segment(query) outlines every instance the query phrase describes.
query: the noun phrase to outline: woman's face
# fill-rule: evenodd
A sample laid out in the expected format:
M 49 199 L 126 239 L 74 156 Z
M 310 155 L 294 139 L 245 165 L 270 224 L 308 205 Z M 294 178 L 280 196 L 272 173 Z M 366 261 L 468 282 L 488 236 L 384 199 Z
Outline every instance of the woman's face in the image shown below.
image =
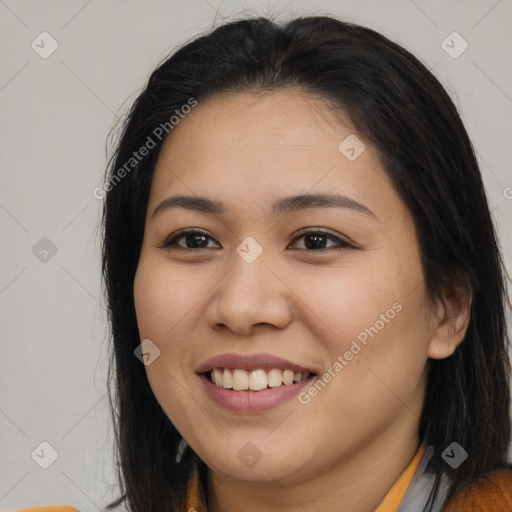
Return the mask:
M 391 185 L 372 146 L 329 114 L 329 106 L 312 96 L 291 89 L 265 94 L 242 93 L 217 95 L 201 103 L 177 124 L 163 145 L 151 187 L 143 245 L 134 285 L 136 310 L 141 340 L 149 339 L 161 352 L 145 369 L 154 394 L 173 424 L 213 472 L 251 481 L 300 481 L 360 457 L 365 460 L 394 444 L 417 442 L 417 431 L 425 390 L 426 362 L 435 341 L 433 315 L 427 299 L 417 240 L 410 215 Z M 209 381 L 214 369 L 216 384 Z

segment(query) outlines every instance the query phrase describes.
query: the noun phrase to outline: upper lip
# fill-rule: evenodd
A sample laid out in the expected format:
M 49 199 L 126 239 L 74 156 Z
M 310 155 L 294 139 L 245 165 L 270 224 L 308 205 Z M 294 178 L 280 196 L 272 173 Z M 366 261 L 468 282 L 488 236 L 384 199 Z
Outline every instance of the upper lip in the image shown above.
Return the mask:
M 262 353 L 252 354 L 241 354 L 229 353 L 212 357 L 197 367 L 196 371 L 198 374 L 207 372 L 217 368 L 226 368 L 248 370 L 252 370 L 269 368 L 288 369 L 295 372 L 310 373 L 316 373 L 313 369 L 307 367 L 293 362 L 277 356 Z

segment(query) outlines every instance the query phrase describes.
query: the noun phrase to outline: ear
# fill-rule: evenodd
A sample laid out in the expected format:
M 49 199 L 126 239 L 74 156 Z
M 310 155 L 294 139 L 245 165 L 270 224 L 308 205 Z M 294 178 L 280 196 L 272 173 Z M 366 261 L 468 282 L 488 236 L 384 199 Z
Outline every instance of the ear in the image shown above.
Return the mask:
M 433 318 L 434 323 L 433 328 L 433 335 L 429 347 L 428 356 L 433 359 L 443 359 L 451 356 L 457 347 L 463 340 L 469 324 L 472 299 L 472 292 L 458 288 L 447 293 L 437 302 Z

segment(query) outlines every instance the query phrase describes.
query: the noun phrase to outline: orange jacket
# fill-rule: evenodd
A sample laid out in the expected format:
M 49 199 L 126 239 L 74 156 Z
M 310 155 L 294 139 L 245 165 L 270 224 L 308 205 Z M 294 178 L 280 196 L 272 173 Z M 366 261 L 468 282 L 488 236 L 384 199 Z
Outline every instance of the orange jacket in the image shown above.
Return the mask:
M 486 478 L 472 485 L 456 494 L 445 507 L 443 512 L 512 512 L 512 469 L 504 469 L 493 472 Z

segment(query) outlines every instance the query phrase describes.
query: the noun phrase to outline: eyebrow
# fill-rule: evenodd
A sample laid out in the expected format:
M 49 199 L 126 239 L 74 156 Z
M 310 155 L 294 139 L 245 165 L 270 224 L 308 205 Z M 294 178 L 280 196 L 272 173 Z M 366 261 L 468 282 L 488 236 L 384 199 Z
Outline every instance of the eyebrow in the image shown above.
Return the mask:
M 368 207 L 352 198 L 338 193 L 332 194 L 322 194 L 303 194 L 285 197 L 277 200 L 272 206 L 272 211 L 274 215 L 283 215 L 293 211 L 297 211 L 315 208 L 330 208 L 334 207 L 352 210 L 365 215 L 369 217 L 376 218 L 376 216 Z M 227 210 L 224 204 L 219 201 L 200 196 L 180 195 L 167 198 L 158 204 L 153 212 L 154 216 L 170 209 L 181 208 L 202 213 L 221 215 L 225 214 Z

